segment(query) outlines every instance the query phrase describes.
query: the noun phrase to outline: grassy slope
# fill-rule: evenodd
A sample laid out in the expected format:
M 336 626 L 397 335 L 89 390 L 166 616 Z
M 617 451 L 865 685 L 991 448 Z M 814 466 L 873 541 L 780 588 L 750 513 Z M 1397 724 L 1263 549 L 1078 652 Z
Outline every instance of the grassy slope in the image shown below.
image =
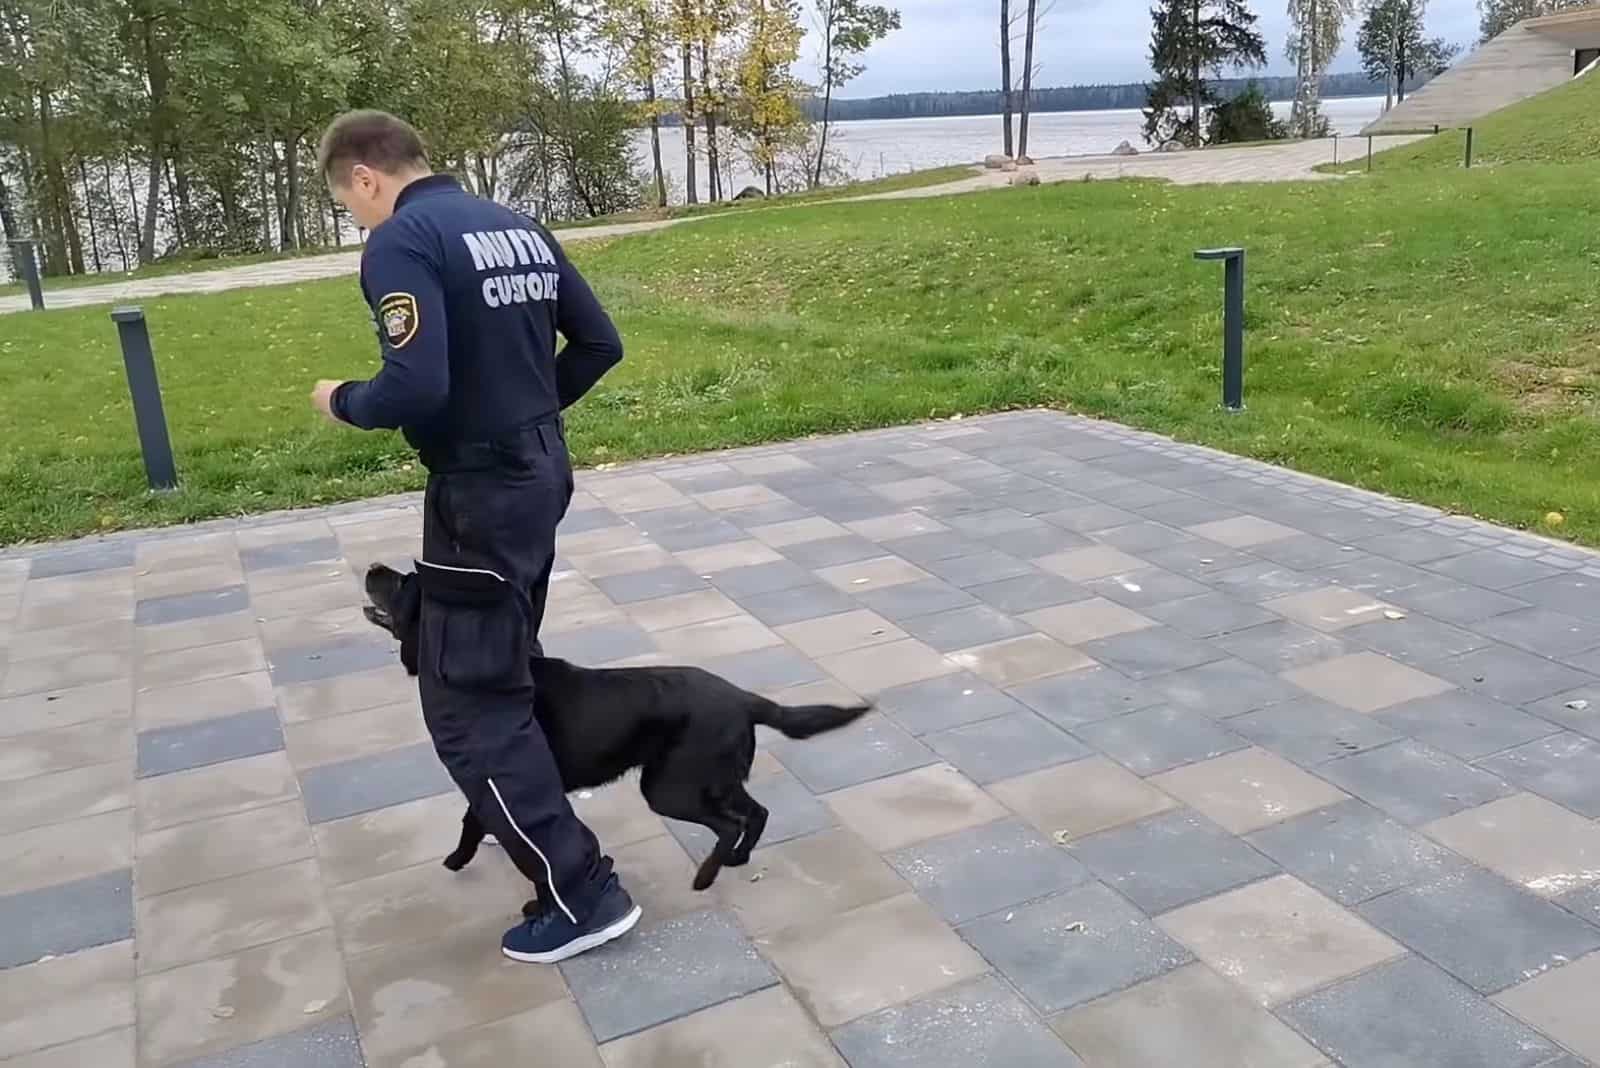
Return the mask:
M 1594 234 L 1600 210 L 1588 168 L 1518 168 L 1515 173 L 1441 171 L 1355 182 L 1192 189 L 1140 183 L 1086 183 L 909 202 L 832 205 L 739 216 L 577 250 L 582 264 L 620 319 L 630 357 L 574 414 L 574 450 L 583 462 L 701 449 L 1021 405 L 1063 404 L 1344 480 L 1528 526 L 1554 508 L 1567 513 L 1566 533 L 1600 544 L 1600 442 Z M 104 308 L 8 320 L 0 345 L 0 400 L 17 421 L 0 440 L 0 542 L 369 495 L 419 485 L 420 474 L 400 439 L 318 425 L 304 399 L 314 378 L 369 374 L 376 353 L 352 280 L 151 301 L 148 306 L 185 490 L 160 499 L 145 494 L 120 363 Z M 1218 414 L 1220 271 L 1191 261 L 1192 249 L 1236 241 L 1250 248 L 1247 414 Z
M 1591 74 L 1491 114 L 1474 123 L 1474 167 L 1518 163 L 1592 163 L 1600 159 L 1600 77 Z M 1376 155 L 1375 169 L 1402 170 L 1463 165 L 1465 131 L 1456 129 Z

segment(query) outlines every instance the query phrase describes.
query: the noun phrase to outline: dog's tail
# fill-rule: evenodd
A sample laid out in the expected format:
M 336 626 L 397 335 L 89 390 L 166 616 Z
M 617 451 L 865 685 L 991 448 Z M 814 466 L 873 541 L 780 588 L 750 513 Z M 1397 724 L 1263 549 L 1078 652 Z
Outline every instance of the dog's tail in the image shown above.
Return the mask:
M 803 739 L 844 726 L 854 721 L 871 709 L 872 705 L 841 706 L 821 704 L 797 706 L 785 706 L 766 701 L 751 717 L 755 723 L 774 728 L 790 738 Z

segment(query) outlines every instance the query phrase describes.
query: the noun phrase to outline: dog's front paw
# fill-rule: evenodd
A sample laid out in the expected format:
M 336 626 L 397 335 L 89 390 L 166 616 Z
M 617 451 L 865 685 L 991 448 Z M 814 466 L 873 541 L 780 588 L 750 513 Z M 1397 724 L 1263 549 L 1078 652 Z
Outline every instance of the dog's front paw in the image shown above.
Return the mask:
M 459 848 L 444 859 L 443 864 L 449 871 L 456 872 L 461 870 L 474 858 L 476 851 L 476 847 L 470 848 Z

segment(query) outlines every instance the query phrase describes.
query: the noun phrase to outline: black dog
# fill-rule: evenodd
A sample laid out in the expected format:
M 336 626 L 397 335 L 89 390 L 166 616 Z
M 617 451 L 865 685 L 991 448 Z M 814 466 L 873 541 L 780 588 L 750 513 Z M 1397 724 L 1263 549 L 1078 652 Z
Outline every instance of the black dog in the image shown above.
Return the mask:
M 556 658 L 530 657 L 535 689 L 533 713 L 548 740 L 567 792 L 604 786 L 635 768 L 642 768 L 640 789 L 649 807 L 660 816 L 701 824 L 717 835 L 716 845 L 699 868 L 692 886 L 699 892 L 711 886 L 722 867 L 746 864 L 765 827 L 769 813 L 744 789 L 756 751 L 755 725 L 769 726 L 791 738 L 802 739 L 849 724 L 871 708 L 816 705 L 787 707 L 742 689 L 703 669 L 692 667 L 585 669 Z M 402 664 L 416 676 L 420 596 L 414 576 L 374 563 L 366 574 L 367 618 L 400 640 Z M 486 832 L 469 808 L 458 847 L 443 863 L 457 871 L 474 856 Z

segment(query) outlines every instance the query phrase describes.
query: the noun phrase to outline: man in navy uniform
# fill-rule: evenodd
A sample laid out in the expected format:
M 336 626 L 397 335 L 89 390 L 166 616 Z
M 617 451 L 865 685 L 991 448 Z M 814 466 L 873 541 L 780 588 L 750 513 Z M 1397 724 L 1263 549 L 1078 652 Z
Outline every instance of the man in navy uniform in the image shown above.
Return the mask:
M 429 472 L 424 503 L 423 557 L 416 568 L 422 598 L 418 681 L 424 717 L 439 756 L 479 819 L 536 887 L 541 910 L 505 934 L 503 951 L 515 960 L 550 964 L 622 936 L 641 915 L 566 796 L 547 742 L 532 715 L 533 685 L 527 658 L 536 651 L 553 561 L 556 528 L 571 502 L 573 483 L 560 412 L 582 396 L 622 357 L 621 339 L 591 290 L 548 231 L 522 214 L 469 194 L 450 176 L 432 174 L 415 129 L 385 112 L 353 112 L 334 120 L 322 139 L 318 163 L 331 191 L 369 235 L 361 266 L 361 286 L 376 323 L 384 363 L 370 382 L 318 382 L 312 403 L 330 419 L 364 429 L 401 428 Z M 567 343 L 556 353 L 557 332 Z

